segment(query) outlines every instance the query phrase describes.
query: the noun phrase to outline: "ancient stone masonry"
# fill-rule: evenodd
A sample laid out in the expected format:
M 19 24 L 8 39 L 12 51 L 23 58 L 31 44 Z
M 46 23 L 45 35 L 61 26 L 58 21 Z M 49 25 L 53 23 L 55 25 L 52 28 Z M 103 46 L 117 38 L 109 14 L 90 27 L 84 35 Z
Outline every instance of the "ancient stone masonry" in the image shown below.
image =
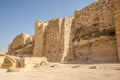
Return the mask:
M 114 21 L 116 32 L 117 43 L 118 55 L 119 63 L 120 61 L 120 0 L 113 0 L 114 12 Z
M 47 57 L 48 61 L 50 61 L 54 62 L 59 61 L 60 62 L 62 55 L 61 53 L 64 53 L 62 52 L 63 50 L 63 45 L 64 47 L 63 43 L 63 39 L 64 41 L 63 36 L 63 31 L 62 27 L 63 29 L 62 24 L 62 19 L 53 19 L 50 21 L 49 22 L 45 30 L 45 49 L 44 56 Z
M 24 67 L 24 60 L 21 58 L 13 56 L 6 55 L 4 61 L 2 65 L 2 68 L 17 68 Z
M 61 62 L 61 59 L 65 58 L 68 54 L 69 52 L 70 54 L 69 48 L 70 50 L 69 46 L 70 48 L 70 31 L 72 22 L 72 18 L 65 18 L 63 19 L 59 18 L 57 19 L 53 19 L 51 20 L 47 23 L 45 23 L 41 21 L 37 21 L 36 26 L 35 41 L 34 53 L 32 54 L 35 56 L 43 56 L 47 57 L 48 60 L 52 62 Z
M 32 35 L 30 35 L 22 33 L 18 35 L 17 35 L 13 41 L 12 44 L 9 45 L 8 54 L 20 57 L 31 56 L 33 55 L 33 51 L 34 41 L 34 36 Z
M 0 52 L 0 66 L 1 68 L 4 61 L 6 54 L 6 52 Z
M 44 33 L 45 29 L 45 28 L 48 23 L 45 23 L 40 20 L 39 19 L 36 23 L 35 28 L 35 44 L 33 54 L 34 52 L 33 56 L 38 56 L 36 57 L 41 56 L 43 56 L 45 45 L 45 40 L 44 42 L 45 38 L 44 40 L 45 32 Z
M 72 61 L 76 61 L 80 63 L 83 62 L 103 63 L 117 63 L 120 59 L 120 0 L 97 0 L 99 1 L 95 2 L 81 10 L 77 10 L 74 12 L 74 16 L 69 18 L 60 18 L 52 19 L 48 22 L 44 22 L 40 20 L 37 21 L 35 25 L 35 36 L 28 35 L 22 34 L 18 35 L 13 41 L 13 42 L 9 47 L 8 53 L 12 55 L 15 55 L 21 57 L 28 56 L 41 57 L 45 57 L 51 62 L 58 62 L 67 63 Z
M 113 8 L 113 4 L 112 0 L 98 0 L 100 1 L 96 2 L 81 10 L 76 10 L 74 15 L 73 26 L 74 32 L 74 36 L 73 40 L 74 48 L 76 56 L 77 59 L 89 61 L 105 62 L 117 62 L 117 53 L 116 36 L 115 32 L 114 17 Z

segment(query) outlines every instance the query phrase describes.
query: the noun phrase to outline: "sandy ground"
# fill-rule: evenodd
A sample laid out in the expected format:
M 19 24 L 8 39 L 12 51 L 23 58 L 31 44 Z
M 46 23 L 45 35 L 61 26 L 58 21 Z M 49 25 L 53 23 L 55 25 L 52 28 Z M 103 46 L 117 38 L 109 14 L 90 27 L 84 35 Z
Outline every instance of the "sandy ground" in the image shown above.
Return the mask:
M 120 80 L 120 64 L 96 64 L 92 65 L 78 64 L 56 64 L 52 65 L 51 67 L 51 65 L 43 67 L 35 68 L 28 68 L 20 69 L 23 71 L 17 72 L 6 72 L 6 69 L 0 69 L 0 80 Z

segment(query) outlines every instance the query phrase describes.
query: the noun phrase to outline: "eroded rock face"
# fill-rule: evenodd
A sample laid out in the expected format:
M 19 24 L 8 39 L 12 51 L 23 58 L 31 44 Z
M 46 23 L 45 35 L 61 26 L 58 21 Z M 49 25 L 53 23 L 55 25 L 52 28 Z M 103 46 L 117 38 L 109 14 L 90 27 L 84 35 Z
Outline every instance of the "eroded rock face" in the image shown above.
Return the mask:
M 33 56 L 39 57 L 43 56 L 44 52 L 45 44 L 45 29 L 48 23 L 46 23 L 40 20 L 37 20 L 35 26 L 35 44 L 33 52 Z
M 0 52 L 0 68 L 1 68 L 4 61 L 5 57 L 7 53 L 5 52 Z
M 118 38 L 116 36 L 116 27 L 114 23 L 115 23 L 118 25 L 114 20 L 114 9 L 118 10 L 120 8 L 116 8 L 113 5 L 119 3 L 117 0 L 115 0 L 114 4 L 113 4 L 113 0 L 100 0 L 97 2 L 95 2 L 85 8 L 81 10 L 76 10 L 73 18 L 55 19 L 50 20 L 47 24 L 48 25 L 44 25 L 45 23 L 41 21 L 38 21 L 40 22 L 36 24 L 36 36 L 35 45 L 34 52 L 35 55 L 38 54 L 37 56 L 44 56 L 48 58 L 48 61 L 59 62 L 68 62 L 72 60 L 94 61 L 97 62 L 118 62 L 118 55 L 117 48 L 117 44 L 119 44 L 119 41 L 116 42 L 116 37 L 118 41 Z M 115 14 L 118 16 L 119 13 Z M 118 19 L 115 18 L 117 21 Z
M 33 54 L 34 38 L 34 36 L 32 35 L 30 35 L 22 33 L 22 34 L 17 35 L 11 44 L 9 45 L 8 54 L 20 57 L 28 56 L 32 56 Z
M 120 61 L 120 51 L 119 47 L 120 43 L 119 37 L 120 39 L 119 31 L 120 33 L 120 18 L 120 10 L 119 6 L 120 0 L 100 0 L 98 1 L 93 3 L 85 8 L 81 10 L 76 10 L 74 14 L 74 17 L 66 18 L 61 18 L 53 19 L 48 22 L 44 22 L 40 20 L 37 21 L 35 25 L 35 41 L 32 35 L 21 34 L 17 36 L 9 47 L 8 53 L 14 55 L 21 57 L 26 56 L 42 57 L 46 57 L 50 62 L 62 62 L 62 63 L 66 62 L 66 63 L 74 60 L 93 61 L 98 63 L 101 62 L 105 62 L 109 63 L 114 62 L 118 62 L 119 59 Z
M 117 50 L 116 33 L 114 21 L 114 16 L 113 9 L 114 11 L 113 2 L 112 0 L 98 0 L 100 1 L 96 2 L 81 10 L 76 10 L 74 14 L 73 27 L 74 34 L 73 43 L 75 55 L 75 59 L 77 59 L 85 61 L 105 62 L 118 62 L 118 55 Z
M 7 55 L 6 55 L 2 64 L 2 68 L 19 68 L 24 67 L 24 60 L 21 58 L 13 56 Z
M 113 0 L 114 12 L 114 21 L 115 19 L 114 23 L 115 22 L 116 36 L 117 42 L 118 56 L 119 61 L 120 63 L 120 0 Z
M 98 63 L 102 63 L 105 62 L 103 63 L 112 62 L 114 63 L 118 62 L 117 56 L 117 52 L 116 39 L 115 39 L 111 37 L 101 36 L 102 37 L 92 39 L 90 40 L 80 40 L 79 42 L 75 41 L 77 42 L 74 42 L 74 47 L 76 60 L 89 61 L 93 61 Z

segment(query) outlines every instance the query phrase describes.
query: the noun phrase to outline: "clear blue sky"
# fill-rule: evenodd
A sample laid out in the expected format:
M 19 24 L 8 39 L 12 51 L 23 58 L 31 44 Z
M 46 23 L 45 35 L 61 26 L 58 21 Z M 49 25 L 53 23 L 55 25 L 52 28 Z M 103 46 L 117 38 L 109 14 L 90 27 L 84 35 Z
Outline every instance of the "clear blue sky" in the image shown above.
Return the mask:
M 8 45 L 9 44 L 11 43 L 15 36 L 23 32 L 24 33 L 30 34 L 34 34 L 34 25 L 36 20 L 39 19 L 43 20 L 44 21 L 48 21 L 53 18 L 60 18 L 73 16 L 74 10 L 83 8 L 84 7 L 97 0 L 0 0 L 0 51 L 7 51 Z

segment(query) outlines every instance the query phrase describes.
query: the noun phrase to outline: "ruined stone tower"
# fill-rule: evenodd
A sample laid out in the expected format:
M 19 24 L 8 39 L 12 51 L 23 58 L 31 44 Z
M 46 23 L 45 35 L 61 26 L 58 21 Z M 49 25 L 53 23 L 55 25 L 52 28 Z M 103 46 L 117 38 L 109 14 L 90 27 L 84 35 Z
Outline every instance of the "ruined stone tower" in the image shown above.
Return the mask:
M 72 18 L 63 18 L 65 19 L 57 18 L 59 19 L 53 19 L 48 22 L 49 23 L 45 23 L 41 21 L 37 21 L 36 25 L 35 40 L 35 44 L 33 56 L 42 56 L 40 57 L 44 56 L 47 57 L 48 60 L 52 62 L 59 62 L 64 61 L 65 57 L 66 59 L 69 52 L 69 55 L 71 51 L 70 50 L 71 47 L 69 46 L 71 45 L 70 38 L 71 26 L 72 22 Z M 44 25 L 45 24 L 47 25 Z

